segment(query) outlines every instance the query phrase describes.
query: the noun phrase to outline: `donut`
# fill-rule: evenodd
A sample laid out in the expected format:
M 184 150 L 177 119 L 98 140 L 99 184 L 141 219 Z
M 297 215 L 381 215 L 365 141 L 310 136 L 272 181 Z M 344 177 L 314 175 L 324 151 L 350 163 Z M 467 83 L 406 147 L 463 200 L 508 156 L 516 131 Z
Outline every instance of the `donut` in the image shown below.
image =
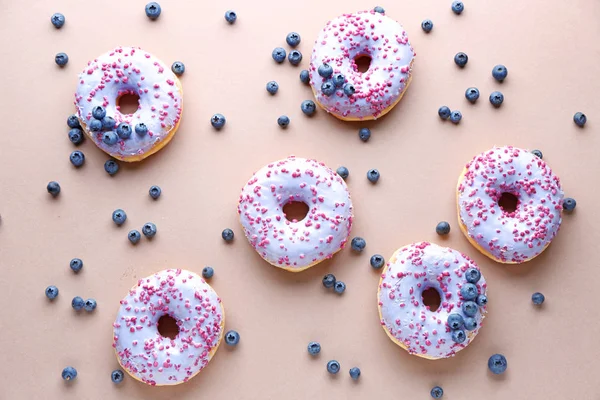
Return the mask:
M 171 139 L 177 130 L 181 120 L 183 91 L 180 81 L 172 71 L 161 61 L 149 53 L 133 47 L 118 47 L 89 62 L 80 74 L 75 95 L 75 105 L 82 128 L 94 143 L 102 150 L 117 159 L 128 162 L 139 161 L 153 154 L 165 146 Z M 135 114 L 124 114 L 120 113 L 119 100 L 124 95 L 138 95 L 140 104 Z M 99 106 L 105 110 L 105 117 L 101 118 L 101 127 L 92 112 Z M 120 125 L 127 124 L 128 128 Z
M 331 257 L 346 245 L 353 221 L 351 197 L 345 182 L 337 173 L 318 161 L 291 156 L 287 158 L 267 165 L 254 174 L 243 188 L 239 198 L 238 209 L 241 224 L 248 240 L 261 257 L 273 265 L 294 272 L 299 272 Z M 309 210 L 305 218 L 299 221 L 287 219 L 283 209 L 288 202 L 304 202 Z
M 412 354 L 424 358 L 434 360 L 453 356 L 468 345 L 478 333 L 487 310 L 486 282 L 476 263 L 467 256 L 456 250 L 439 246 L 429 242 L 418 242 L 400 248 L 393 254 L 382 273 L 378 290 L 378 305 L 381 324 L 385 331 L 392 341 Z M 422 300 L 423 292 L 431 288 L 435 289 L 440 297 L 440 305 L 434 312 Z
M 193 377 L 205 367 L 214 355 L 223 337 L 224 323 L 224 310 L 220 299 L 210 285 L 198 275 L 190 271 L 179 269 L 168 269 L 139 280 L 120 303 L 120 307 L 113 328 L 113 344 L 119 364 L 134 378 L 152 386 L 174 385 L 186 382 Z M 176 320 L 179 331 L 178 335 L 173 339 L 161 336 L 158 330 L 159 319 L 167 314 Z
M 312 53 L 309 73 L 311 86 L 317 102 L 324 110 L 345 121 L 371 120 L 381 117 L 391 110 L 401 99 L 411 81 L 411 74 L 415 53 L 402 26 L 394 20 L 380 13 L 373 11 L 360 11 L 353 14 L 345 14 L 328 22 L 318 36 Z M 359 71 L 355 60 L 364 56 L 372 58 L 368 71 L 363 73 Z
M 527 151 L 510 146 L 495 147 L 476 156 L 467 164 L 459 178 L 457 188 L 457 202 L 459 226 L 471 244 L 488 257 L 501 263 L 514 264 L 526 262 L 540 254 L 548 247 L 561 226 L 564 194 L 559 179 L 542 159 Z M 507 194 L 516 197 L 517 203 L 515 210 L 499 205 Z

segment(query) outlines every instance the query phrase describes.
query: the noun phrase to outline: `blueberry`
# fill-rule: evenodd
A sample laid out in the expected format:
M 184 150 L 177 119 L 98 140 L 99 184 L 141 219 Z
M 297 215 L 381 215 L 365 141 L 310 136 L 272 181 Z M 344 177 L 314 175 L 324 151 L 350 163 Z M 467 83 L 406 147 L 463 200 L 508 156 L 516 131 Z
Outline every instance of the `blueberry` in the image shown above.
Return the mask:
M 77 258 L 73 258 L 70 262 L 70 268 L 71 268 L 73 272 L 78 273 L 83 267 L 83 262 L 81 259 Z
M 476 319 L 471 317 L 468 317 L 464 319 L 464 326 L 467 331 L 472 331 L 476 329 L 478 324 L 477 323 Z
M 327 363 L 327 371 L 332 374 L 336 374 L 339 372 L 340 368 L 340 364 L 339 362 L 335 360 L 332 360 Z
M 141 235 L 139 231 L 135 230 L 131 230 L 128 234 L 128 238 L 129 240 L 132 244 L 136 244 L 140 241 L 141 237 Z
M 115 119 L 109 116 L 107 116 L 102 119 L 102 129 L 106 131 L 110 131 L 114 130 L 116 121 L 115 123 Z
M 328 274 L 324 276 L 322 280 L 323 286 L 326 288 L 331 288 L 335 285 L 336 281 L 336 279 L 334 275 L 332 274 Z
M 443 395 L 443 390 L 440 386 L 436 386 L 432 388 L 430 394 L 432 398 L 437 399 L 441 399 Z
M 487 305 L 488 301 L 487 296 L 482 294 L 478 296 L 477 297 L 476 302 L 478 306 L 482 307 L 483 306 Z
M 77 375 L 77 370 L 74 368 L 69 366 L 65 368 L 64 368 L 61 374 L 62 379 L 66 381 L 69 381 L 75 379 Z
M 450 121 L 455 124 L 457 124 L 461 121 L 462 117 L 462 113 L 460 111 L 456 110 L 454 111 L 452 111 L 450 115 Z
M 119 165 L 116 161 L 112 160 L 107 160 L 104 164 L 104 168 L 107 173 L 112 176 L 116 174 L 119 170 Z
M 161 9 L 160 5 L 156 2 L 149 2 L 145 7 L 145 12 L 148 18 L 152 19 L 153 20 L 157 19 L 160 15 L 161 13 Z
M 464 322 L 463 316 L 457 313 L 453 313 L 448 316 L 447 322 L 451 330 L 457 330 L 461 328 L 463 326 Z
M 545 301 L 545 297 L 542 293 L 538 292 L 537 292 L 532 295 L 532 300 L 533 304 L 538 305 L 540 305 Z
M 225 335 L 225 341 L 227 345 L 234 346 L 238 344 L 240 339 L 240 336 L 238 332 L 234 330 L 229 330 Z
M 379 180 L 380 176 L 380 174 L 378 170 L 376 169 L 370 169 L 367 173 L 367 177 L 370 182 L 375 183 Z
M 351 96 L 356 92 L 355 87 L 351 84 L 350 83 L 346 83 L 343 87 L 344 94 L 348 96 Z
M 148 129 L 146 125 L 143 123 L 139 123 L 135 125 L 134 129 L 137 135 L 141 137 L 144 136 L 148 133 Z
M 339 88 L 343 86 L 345 82 L 345 77 L 343 74 L 339 73 L 335 74 L 334 73 L 332 80 L 336 88 Z
M 586 115 L 580 112 L 576 112 L 578 113 L 575 113 L 573 119 L 576 125 L 580 127 L 582 127 L 586 124 L 587 120 L 587 119 Z
M 185 71 L 185 64 L 179 61 L 175 61 L 172 65 L 171 68 L 172 72 L 177 75 L 179 76 L 183 74 Z
M 488 367 L 493 374 L 501 374 L 505 372 L 507 368 L 507 362 L 506 357 L 500 354 L 494 354 L 489 358 L 488 363 Z
M 317 71 L 320 76 L 326 79 L 327 79 L 333 75 L 333 69 L 329 64 L 325 63 L 319 66 Z
M 237 16 L 236 12 L 232 10 L 228 10 L 227 12 L 226 10 L 225 17 L 224 15 L 226 21 L 230 24 L 232 24 L 236 22 Z
M 212 267 L 208 266 L 206 267 L 204 267 L 202 271 L 202 276 L 204 279 L 208 279 L 212 278 L 214 274 L 214 270 Z
M 330 80 L 326 81 L 321 85 L 321 92 L 326 96 L 330 96 L 334 94 L 336 90 L 334 83 Z
M 467 281 L 467 282 L 475 284 L 476 283 L 480 280 L 481 276 L 481 275 L 480 271 L 474 268 L 469 268 L 465 273 L 465 277 Z
M 444 221 L 440 222 L 439 222 L 436 227 L 436 233 L 439 235 L 445 235 L 449 234 L 450 230 L 450 225 L 448 222 Z
M 342 166 L 341 166 L 337 168 L 336 172 L 341 178 L 345 180 L 347 179 L 349 175 L 349 171 L 346 167 Z
M 499 82 L 502 82 L 507 76 L 508 72 L 505 66 L 503 65 L 497 65 L 492 69 L 492 74 L 493 78 Z
M 471 87 L 466 90 L 465 95 L 466 98 L 469 102 L 474 103 L 476 102 L 480 95 L 480 93 L 478 89 L 474 87 Z
M 365 249 L 366 245 L 366 241 L 361 237 L 354 237 L 351 241 L 351 249 L 357 252 L 361 252 Z
M 286 50 L 280 47 L 278 47 L 274 49 L 272 53 L 272 57 L 277 63 L 281 63 L 285 60 L 286 56 Z
M 221 114 L 214 114 L 211 118 L 211 124 L 214 128 L 218 130 L 220 129 L 224 126 L 226 122 L 226 118 Z
M 334 291 L 339 294 L 342 294 L 346 289 L 346 285 L 344 282 L 340 281 L 336 281 L 336 282 L 334 285 Z
M 124 373 L 122 370 L 118 369 L 111 372 L 111 381 L 116 384 L 118 384 L 122 382 L 124 378 Z
M 543 159 L 543 154 L 540 150 L 534 149 L 536 150 L 532 150 L 531 153 L 535 155 L 537 157 L 541 159 Z
M 55 57 L 55 61 L 57 65 L 61 66 L 61 67 L 66 65 L 67 64 L 69 59 L 67 54 L 62 52 L 61 53 L 57 53 Z
M 451 112 L 450 108 L 446 106 L 443 106 L 438 109 L 438 114 L 440 118 L 445 120 L 449 118 L 451 114 Z
M 93 132 L 98 132 L 102 131 L 103 127 L 103 125 L 102 121 L 94 119 L 88 123 L 88 125 L 89 129 Z
M 424 32 L 429 33 L 433 28 L 433 23 L 431 20 L 427 19 L 422 21 L 421 26 Z
M 79 120 L 77 116 L 78 115 L 72 114 L 74 115 L 70 115 L 67 120 L 67 125 L 71 128 L 81 128 Z
M 92 110 L 92 117 L 98 120 L 102 120 L 106 115 L 106 110 L 104 107 L 100 106 L 95 106 Z
M 384 14 L 385 12 L 385 11 L 381 6 L 377 6 L 375 7 L 374 7 L 373 11 L 374 11 L 378 13 Z
M 124 122 L 118 125 L 117 130 L 118 137 L 124 140 L 130 138 L 132 131 L 132 129 L 130 125 Z
M 308 84 L 310 79 L 310 75 L 308 70 L 302 70 L 300 73 L 299 78 L 300 76 L 300 81 L 305 84 Z
M 301 62 L 302 58 L 302 55 L 300 51 L 296 50 L 292 50 L 288 55 L 288 59 L 291 64 L 293 65 L 297 65 Z
M 454 58 L 454 63 L 455 61 L 456 65 L 462 68 L 463 67 L 467 64 L 468 60 L 468 56 L 464 53 L 462 52 L 460 52 L 456 54 Z
M 55 181 L 52 181 L 47 184 L 47 191 L 54 197 L 58 196 L 61 190 L 59 183 Z
M 59 292 L 58 288 L 57 287 L 52 285 L 53 286 L 49 286 L 45 289 L 45 293 L 48 299 L 52 300 L 56 298 L 58 296 Z
M 564 210 L 569 212 L 574 210 L 576 206 L 576 200 L 572 198 L 565 198 L 563 201 L 563 208 Z
M 463 343 L 466 339 L 466 335 L 464 331 L 465 330 L 453 330 L 451 336 L 452 340 L 457 343 Z
M 359 131 L 359 138 L 364 142 L 368 141 L 371 135 L 371 133 L 370 129 L 366 128 L 361 128 Z
M 85 156 L 82 152 L 77 150 L 78 151 L 73 151 L 70 155 L 70 160 L 72 164 L 76 167 L 80 167 L 84 164 L 85 160 Z
M 464 9 L 464 5 L 463 2 L 459 1 L 454 1 L 452 4 L 452 11 L 456 14 L 458 15 L 462 13 Z
M 156 224 L 149 222 L 145 224 L 144 224 L 142 228 L 142 232 L 147 238 L 151 238 L 155 236 L 157 232 Z
M 51 22 L 55 28 L 59 29 L 60 28 L 64 25 L 65 21 L 65 18 L 63 14 L 59 13 L 54 13 L 51 18 Z
M 112 131 L 108 131 L 110 132 L 105 132 L 103 135 L 103 142 L 108 145 L 112 145 L 116 144 L 119 139 L 116 133 Z
M 358 380 L 360 376 L 361 372 L 359 368 L 358 367 L 354 367 L 349 370 L 350 377 L 354 380 Z
M 477 302 L 476 304 L 474 301 L 465 301 L 462 306 L 462 310 L 465 315 L 469 317 L 474 317 L 478 310 Z
M 316 106 L 314 102 L 311 100 L 306 100 L 301 103 L 301 109 L 304 114 L 310 116 L 314 114 L 316 110 Z
M 289 125 L 290 121 L 289 117 L 285 116 L 287 115 L 283 115 L 279 117 L 278 116 L 277 122 L 280 127 L 285 128 Z
M 226 241 L 226 242 L 230 242 L 233 241 L 234 237 L 234 233 L 231 229 L 227 228 L 222 231 L 222 239 Z
M 77 296 L 72 299 L 72 308 L 77 311 L 78 311 L 84 308 L 85 302 L 81 297 Z
M 86 302 L 85 303 L 84 307 L 85 311 L 90 312 L 91 312 L 96 309 L 97 305 L 97 304 L 96 300 L 92 299 L 88 299 L 84 301 Z
M 162 192 L 161 188 L 158 186 L 155 185 L 151 186 L 149 190 L 149 194 L 152 199 L 158 199 L 160 196 Z
M 279 87 L 278 83 L 274 81 L 271 81 L 267 83 L 266 88 L 267 92 L 273 95 L 276 94 L 279 88 Z
M 290 32 L 286 37 L 286 41 L 289 46 L 294 47 L 295 47 L 300 43 L 301 39 L 300 35 L 298 33 L 294 32 Z
M 500 91 L 495 91 L 490 94 L 489 100 L 491 104 L 495 107 L 500 107 L 504 100 L 504 96 Z
M 385 260 L 384 257 L 378 254 L 374 254 L 370 259 L 370 264 L 374 269 L 378 269 L 382 268 L 385 264 Z
M 478 290 L 475 284 L 470 283 L 466 283 L 461 287 L 460 292 L 460 293 L 464 300 L 474 300 L 477 298 L 478 294 Z
M 116 209 L 112 214 L 112 220 L 119 226 L 126 222 L 127 216 L 124 210 L 120 209 Z
M 308 345 L 308 350 L 309 354 L 314 356 L 315 355 L 319 354 L 321 350 L 321 345 L 317 342 L 310 342 Z
M 82 143 L 84 137 L 83 134 L 82 130 L 79 128 L 73 128 L 69 131 L 68 135 L 69 139 L 73 144 L 78 145 Z

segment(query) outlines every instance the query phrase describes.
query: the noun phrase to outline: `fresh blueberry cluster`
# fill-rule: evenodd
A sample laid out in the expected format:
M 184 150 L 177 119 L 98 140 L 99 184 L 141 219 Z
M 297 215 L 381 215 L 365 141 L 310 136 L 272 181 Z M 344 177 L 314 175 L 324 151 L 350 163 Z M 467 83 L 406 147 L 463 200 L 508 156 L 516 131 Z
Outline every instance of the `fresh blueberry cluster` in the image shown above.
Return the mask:
M 438 113 L 439 117 L 443 120 L 450 120 L 452 123 L 457 124 L 461 121 L 462 117 L 462 113 L 461 112 L 457 110 L 451 111 L 449 107 L 445 106 L 443 106 L 438 109 Z
M 346 287 L 346 285 L 344 282 L 336 280 L 336 277 L 332 274 L 328 274 L 323 277 L 322 282 L 323 286 L 328 289 L 329 289 L 333 288 L 336 293 L 341 294 L 345 291 Z
M 462 313 L 453 313 L 448 316 L 447 324 L 452 331 L 452 340 L 457 343 L 463 343 L 466 339 L 466 331 L 472 331 L 476 329 L 478 325 L 475 318 L 480 306 L 485 306 L 487 303 L 487 297 L 479 293 L 476 283 L 480 280 L 481 276 L 480 271 L 474 268 L 470 268 L 465 273 L 466 283 L 461 287 L 460 294 L 463 300 L 462 309 Z
M 91 312 L 95 310 L 97 306 L 97 304 L 96 300 L 92 299 L 92 298 L 85 300 L 79 296 L 77 296 L 72 299 L 72 304 L 71 302 L 72 307 L 75 311 L 79 311 L 83 309 L 88 312 Z

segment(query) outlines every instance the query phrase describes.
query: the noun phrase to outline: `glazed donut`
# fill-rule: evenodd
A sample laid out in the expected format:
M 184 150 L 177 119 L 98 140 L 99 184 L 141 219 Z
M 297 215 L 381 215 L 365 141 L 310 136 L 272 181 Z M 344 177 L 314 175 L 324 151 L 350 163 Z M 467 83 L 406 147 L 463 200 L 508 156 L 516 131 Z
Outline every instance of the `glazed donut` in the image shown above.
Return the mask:
M 126 47 L 119 47 L 88 63 L 79 76 L 77 90 L 75 94 L 75 103 L 82 128 L 98 147 L 113 157 L 128 162 L 141 160 L 155 153 L 167 144 L 176 132 L 181 119 L 183 103 L 183 90 L 179 80 L 174 73 L 159 60 L 150 54 L 138 48 Z M 125 94 L 139 95 L 139 105 L 135 114 L 121 114 L 118 100 Z M 101 119 L 102 124 L 98 126 L 98 119 L 94 118 L 93 111 L 98 105 L 105 109 L 105 117 Z M 128 127 L 120 126 L 124 122 Z
M 437 359 L 451 357 L 464 348 L 473 340 L 479 331 L 486 312 L 487 299 L 486 294 L 487 284 L 474 261 L 467 256 L 453 249 L 441 247 L 433 243 L 419 242 L 400 248 L 392 255 L 381 276 L 378 292 L 378 305 L 381 324 L 391 340 L 412 354 L 428 359 Z M 431 288 L 436 289 L 440 296 L 441 303 L 435 312 L 423 304 L 422 295 L 424 291 Z
M 479 251 L 498 262 L 510 264 L 521 263 L 532 259 L 541 253 L 551 242 L 560 228 L 564 194 L 559 179 L 542 159 L 527 151 L 510 146 L 494 148 L 474 157 L 466 166 L 458 180 L 457 195 L 458 218 L 461 229 L 467 238 Z M 498 204 L 504 193 L 512 194 L 518 199 L 516 210 L 505 210 Z
M 273 265 L 294 272 L 299 272 L 331 257 L 346 245 L 352 224 L 352 204 L 349 192 L 345 182 L 338 174 L 319 161 L 292 157 L 267 165 L 254 174 L 242 190 L 239 200 L 238 209 L 241 223 L 248 241 L 263 258 Z M 308 215 L 301 221 L 287 220 L 282 208 L 289 202 L 304 202 L 309 208 Z
M 411 81 L 411 71 L 415 53 L 402 26 L 391 18 L 374 11 L 363 11 L 352 14 L 345 14 L 328 22 L 317 38 L 312 54 L 309 72 L 311 85 L 318 104 L 324 109 L 340 119 L 348 121 L 367 120 L 376 119 L 390 111 L 401 99 Z M 369 69 L 363 73 L 359 72 L 355 59 L 365 56 L 372 58 Z
M 193 377 L 205 367 L 214 355 L 223 337 L 224 321 L 224 310 L 220 299 L 212 288 L 198 275 L 190 271 L 178 269 L 168 269 L 139 280 L 120 303 L 121 305 L 114 324 L 113 345 L 120 365 L 134 378 L 152 386 L 174 385 L 186 382 Z M 165 315 L 169 315 L 177 321 L 179 333 L 173 340 L 162 336 L 157 329 L 159 319 Z

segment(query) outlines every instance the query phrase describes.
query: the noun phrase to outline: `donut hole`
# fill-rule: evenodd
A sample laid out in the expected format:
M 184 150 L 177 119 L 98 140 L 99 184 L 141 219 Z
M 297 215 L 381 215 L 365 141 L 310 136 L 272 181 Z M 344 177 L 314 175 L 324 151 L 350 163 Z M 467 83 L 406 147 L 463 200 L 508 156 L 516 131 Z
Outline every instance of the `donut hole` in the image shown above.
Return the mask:
M 157 323 L 157 327 L 159 334 L 163 337 L 171 339 L 175 339 L 179 333 L 179 327 L 176 319 L 169 315 L 162 315 L 159 319 Z
M 283 212 L 287 220 L 291 222 L 299 222 L 303 220 L 307 215 L 309 211 L 309 207 L 306 203 L 299 201 L 290 201 L 283 206 Z
M 515 212 L 517 208 L 518 204 L 518 197 L 511 193 L 505 192 L 503 193 L 502 193 L 498 201 L 498 204 L 504 212 L 511 213 Z
M 358 56 L 354 58 L 354 63 L 356 67 L 356 70 L 361 73 L 364 73 L 368 71 L 370 67 L 372 59 L 369 55 L 358 55 Z
M 140 99 L 138 95 L 133 92 L 125 93 L 118 97 L 116 102 L 117 108 L 121 114 L 125 115 L 129 115 L 133 114 L 138 110 L 139 106 L 139 101 Z
M 431 287 L 426 289 L 422 293 L 422 301 L 425 306 L 431 311 L 436 311 L 439 307 L 441 303 L 441 297 L 439 292 L 435 288 Z

